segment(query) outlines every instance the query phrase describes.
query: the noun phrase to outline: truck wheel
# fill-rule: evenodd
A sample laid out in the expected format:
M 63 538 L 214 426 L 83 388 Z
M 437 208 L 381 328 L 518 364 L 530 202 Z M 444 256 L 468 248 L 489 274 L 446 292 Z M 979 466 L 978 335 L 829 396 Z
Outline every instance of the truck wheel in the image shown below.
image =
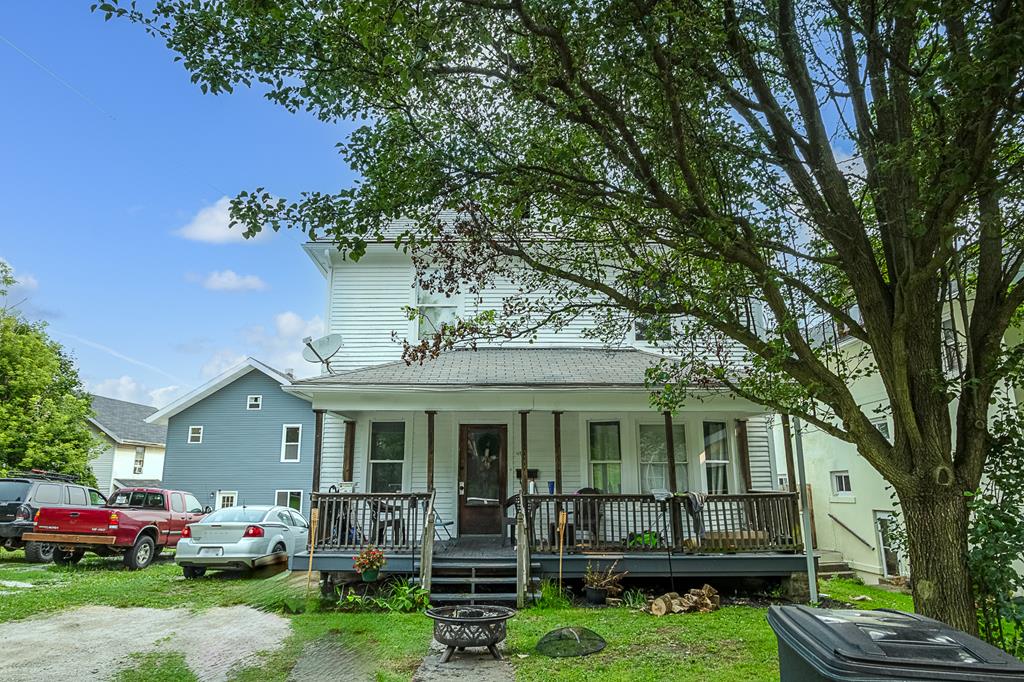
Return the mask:
M 27 561 L 31 563 L 48 563 L 54 560 L 54 553 L 55 549 L 53 545 L 48 543 L 28 542 L 25 546 L 25 556 Z
M 192 579 L 199 578 L 205 575 L 207 569 L 205 567 L 183 566 L 183 575 L 185 579 Z
M 124 564 L 128 570 L 140 570 L 148 567 L 155 557 L 155 542 L 149 535 L 142 535 L 136 542 L 132 548 L 125 554 Z
M 74 565 L 78 563 L 84 556 L 85 550 L 79 549 L 67 551 L 54 547 L 52 555 L 55 564 L 63 566 Z

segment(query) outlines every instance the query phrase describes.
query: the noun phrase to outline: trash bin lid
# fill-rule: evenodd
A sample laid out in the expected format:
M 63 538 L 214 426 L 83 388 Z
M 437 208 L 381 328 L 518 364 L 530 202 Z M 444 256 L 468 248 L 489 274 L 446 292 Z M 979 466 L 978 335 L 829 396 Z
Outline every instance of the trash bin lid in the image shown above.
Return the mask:
M 784 641 L 821 672 L 829 671 L 839 680 L 847 674 L 869 674 L 878 679 L 987 680 L 1024 680 L 1024 663 L 1004 652 L 974 637 L 935 620 L 914 614 L 884 609 L 870 611 L 817 609 L 804 606 L 774 606 L 769 609 L 768 620 L 779 639 Z

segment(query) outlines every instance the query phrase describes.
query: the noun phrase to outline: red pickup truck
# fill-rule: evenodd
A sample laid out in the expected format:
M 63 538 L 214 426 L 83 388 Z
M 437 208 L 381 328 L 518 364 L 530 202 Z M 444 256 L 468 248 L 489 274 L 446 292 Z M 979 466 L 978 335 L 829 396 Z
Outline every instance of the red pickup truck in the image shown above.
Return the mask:
M 49 543 L 55 547 L 54 562 L 63 565 L 77 563 L 87 550 L 104 557 L 123 554 L 125 567 L 135 570 L 147 567 L 164 547 L 175 548 L 186 525 L 202 519 L 209 510 L 201 505 L 195 496 L 187 492 L 149 488 L 125 488 L 115 492 L 103 507 L 43 507 L 35 515 L 34 532 L 24 534 L 24 540 Z

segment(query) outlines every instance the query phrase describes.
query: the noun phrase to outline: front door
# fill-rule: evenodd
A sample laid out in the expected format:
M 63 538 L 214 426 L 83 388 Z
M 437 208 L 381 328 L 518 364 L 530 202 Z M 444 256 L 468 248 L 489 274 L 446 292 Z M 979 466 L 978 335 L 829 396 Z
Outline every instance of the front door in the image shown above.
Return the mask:
M 506 484 L 506 473 L 507 429 L 505 425 L 472 425 L 464 424 L 460 426 L 459 451 L 459 535 L 492 534 L 501 534 L 502 530 Z

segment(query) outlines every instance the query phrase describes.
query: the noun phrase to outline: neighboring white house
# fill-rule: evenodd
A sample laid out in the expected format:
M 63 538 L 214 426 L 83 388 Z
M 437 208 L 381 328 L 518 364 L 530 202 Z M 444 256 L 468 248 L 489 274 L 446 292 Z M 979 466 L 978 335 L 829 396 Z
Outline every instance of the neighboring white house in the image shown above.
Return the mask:
M 96 478 L 99 490 L 106 495 L 120 487 L 149 485 L 158 486 L 162 480 L 166 437 L 166 425 L 154 425 L 145 422 L 146 418 L 157 411 L 154 407 L 93 395 L 90 400 L 96 416 L 89 418 L 89 426 L 102 446 L 101 453 L 90 461 L 90 466 Z
M 666 416 L 652 408 L 644 370 L 661 358 L 655 347 L 629 334 L 612 348 L 584 334 L 587 324 L 581 320 L 559 330 L 543 330 L 532 344 L 524 341 L 480 346 L 479 350 L 454 350 L 422 365 L 407 366 L 401 359 L 401 338 L 418 339 L 420 322 L 410 320 L 405 308 L 418 307 L 427 317 L 426 325 L 487 310 L 501 310 L 504 297 L 518 295 L 515 286 L 496 286 L 477 295 L 442 299 L 416 289 L 411 259 L 388 243 L 374 243 L 357 263 L 343 259 L 331 242 L 312 242 L 303 247 L 326 280 L 326 332 L 341 335 L 342 348 L 331 361 L 332 373 L 284 386 L 285 391 L 309 400 L 318 416 L 319 489 L 350 482 L 358 492 L 436 491 L 436 509 L 461 534 L 498 534 L 501 530 L 496 507 L 520 487 L 519 473 L 524 449 L 538 490 L 545 493 L 551 485 L 566 493 L 592 487 L 607 493 L 646 493 L 669 487 Z M 705 389 L 703 402 L 694 401 L 671 416 L 677 490 L 729 493 L 774 490 L 776 478 L 773 445 L 764 409 L 719 389 Z
M 881 578 L 909 575 L 907 559 L 896 550 L 890 532 L 890 522 L 898 508 L 894 492 L 881 475 L 856 451 L 855 446 L 823 432 L 815 426 L 804 424 L 802 430 L 807 479 L 810 489 L 817 550 L 840 552 L 846 563 L 868 582 L 876 582 Z M 874 374 L 857 379 L 850 387 L 852 394 L 865 413 L 871 416 L 883 435 L 889 437 L 893 427 L 888 407 L 888 400 L 881 377 Z M 779 489 L 789 486 L 782 429 L 778 418 L 773 425 Z M 948 372 L 956 371 L 958 348 L 953 324 L 948 316 L 943 326 L 947 331 L 944 361 Z M 839 347 L 853 357 L 862 350 L 862 342 L 847 335 L 839 340 Z M 1021 343 L 1021 330 L 1011 328 L 1005 339 L 1008 347 Z M 1018 404 L 1024 397 L 1024 387 L 1016 387 L 1003 395 L 1011 395 Z M 949 405 L 954 421 L 957 402 Z M 963 328 L 958 317 L 955 328 Z

